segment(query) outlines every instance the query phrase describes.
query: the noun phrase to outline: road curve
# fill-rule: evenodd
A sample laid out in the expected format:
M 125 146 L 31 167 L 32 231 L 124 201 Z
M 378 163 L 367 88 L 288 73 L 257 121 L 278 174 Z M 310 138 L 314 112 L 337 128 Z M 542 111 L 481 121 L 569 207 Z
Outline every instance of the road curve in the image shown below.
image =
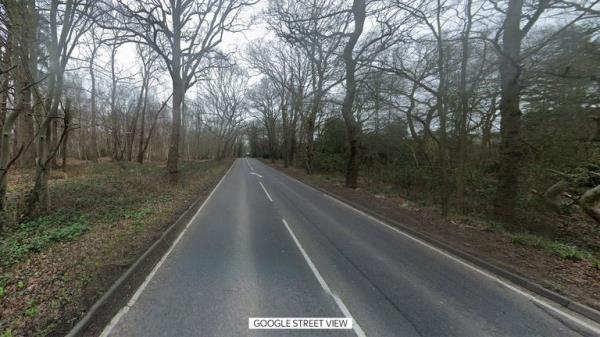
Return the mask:
M 102 336 L 386 336 L 600 336 L 600 326 L 588 320 L 533 295 L 386 225 L 253 159 L 238 159 L 196 215 L 131 299 L 104 329 Z M 248 330 L 248 317 L 344 317 L 354 318 L 354 330 Z

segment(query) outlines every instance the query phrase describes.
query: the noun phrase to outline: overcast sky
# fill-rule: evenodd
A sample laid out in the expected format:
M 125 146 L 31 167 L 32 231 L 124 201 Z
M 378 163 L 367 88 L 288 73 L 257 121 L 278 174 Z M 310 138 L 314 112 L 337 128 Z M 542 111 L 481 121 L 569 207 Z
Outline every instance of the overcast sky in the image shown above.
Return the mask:
M 262 0 L 258 3 L 245 9 L 241 14 L 240 19 L 249 24 L 247 29 L 241 32 L 228 32 L 224 34 L 223 41 L 218 47 L 227 53 L 231 54 L 235 61 L 243 65 L 242 57 L 245 50 L 249 43 L 254 40 L 264 38 L 268 38 L 273 35 L 267 30 L 266 23 L 262 21 L 260 13 L 265 9 L 268 4 L 268 0 Z M 116 58 L 117 64 L 117 73 L 119 78 L 134 77 L 141 82 L 141 76 L 140 71 L 141 63 L 136 52 L 135 44 L 131 43 L 127 43 L 120 47 Z M 110 66 L 109 49 L 105 48 L 97 57 L 96 66 L 98 79 L 104 83 L 110 82 Z M 80 68 L 80 60 L 85 60 L 88 54 L 86 46 L 82 43 L 79 47 L 78 51 L 74 54 L 75 58 L 69 68 L 78 69 L 77 74 L 82 77 L 84 83 L 90 81 L 88 72 Z M 166 70 L 161 73 L 160 82 L 163 84 L 158 86 L 156 94 L 162 98 L 168 97 L 170 93 L 171 80 Z M 196 88 L 190 88 L 186 97 L 190 98 L 196 95 Z M 251 78 L 250 83 L 255 81 Z

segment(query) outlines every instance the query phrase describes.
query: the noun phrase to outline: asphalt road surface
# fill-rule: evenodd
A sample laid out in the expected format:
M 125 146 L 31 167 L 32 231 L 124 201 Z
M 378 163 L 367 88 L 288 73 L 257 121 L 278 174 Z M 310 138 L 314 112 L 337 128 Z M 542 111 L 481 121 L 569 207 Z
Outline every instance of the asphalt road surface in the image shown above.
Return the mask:
M 104 329 L 103 336 L 393 336 L 600 336 L 600 328 L 594 323 L 529 293 L 378 221 L 253 159 L 238 159 L 173 245 L 129 301 Z M 248 330 L 248 317 L 352 317 L 353 330 Z

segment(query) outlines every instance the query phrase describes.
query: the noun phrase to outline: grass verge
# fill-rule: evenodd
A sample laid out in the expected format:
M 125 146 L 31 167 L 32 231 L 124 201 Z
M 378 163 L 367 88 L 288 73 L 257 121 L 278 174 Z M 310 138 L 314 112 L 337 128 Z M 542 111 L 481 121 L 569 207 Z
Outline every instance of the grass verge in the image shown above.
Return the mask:
M 568 259 L 578 261 L 588 261 L 598 269 L 600 263 L 590 252 L 576 246 L 552 240 L 528 233 L 507 233 L 510 237 L 513 243 L 527 246 L 547 251 L 559 256 L 564 259 Z

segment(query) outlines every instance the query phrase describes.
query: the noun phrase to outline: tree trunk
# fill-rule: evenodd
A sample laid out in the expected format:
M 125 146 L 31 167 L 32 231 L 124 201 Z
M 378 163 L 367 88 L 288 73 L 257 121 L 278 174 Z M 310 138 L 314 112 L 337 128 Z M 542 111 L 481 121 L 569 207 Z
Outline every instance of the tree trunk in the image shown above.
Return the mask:
M 31 88 L 25 88 L 22 90 L 21 101 L 21 113 L 19 117 L 18 126 L 19 146 L 23 146 L 23 152 L 19 159 L 20 167 L 27 168 L 31 168 L 35 167 L 35 147 L 31 145 L 35 136 L 31 94 Z M 25 87 L 30 85 L 30 81 L 24 81 L 23 83 Z
M 36 68 L 30 64 L 36 59 L 30 58 L 29 52 L 34 48 L 33 44 L 25 42 L 23 45 L 21 71 L 18 72 L 20 78 L 21 86 L 18 95 L 17 109 L 20 113 L 17 122 L 17 147 L 23 147 L 19 160 L 20 167 L 27 168 L 31 168 L 35 167 L 35 147 L 31 146 L 34 136 L 34 124 L 32 106 L 32 91 L 30 86 L 32 82 L 33 72 Z M 29 39 L 29 36 L 23 39 Z M 28 67 L 27 70 L 22 67 Z
M 186 132 L 186 110 L 185 99 L 186 98 L 182 99 L 181 115 L 180 136 L 180 156 L 183 160 L 187 160 L 188 158 L 186 148 L 187 135 Z
M 345 186 L 352 188 L 357 188 L 358 175 L 360 164 L 359 142 L 360 138 L 360 126 L 356 120 L 353 113 L 353 108 L 356 92 L 356 84 L 355 75 L 356 61 L 353 56 L 354 48 L 362 32 L 366 16 L 366 6 L 364 0 L 354 0 L 352 10 L 354 21 L 354 29 L 343 51 L 343 58 L 345 63 L 346 77 L 346 91 L 342 107 L 342 113 L 346 127 L 348 143 L 348 157 L 346 171 Z
M 521 122 L 520 99 L 520 77 L 521 73 L 520 58 L 522 35 L 520 28 L 523 0 L 510 0 L 503 29 L 503 52 L 500 56 L 501 99 L 500 104 L 501 126 L 500 162 L 498 176 L 498 182 L 494 209 L 495 215 L 499 220 L 509 223 L 514 223 L 519 189 L 519 173 L 523 155 L 520 137 Z
M 449 166 L 448 143 L 447 138 L 447 102 L 446 104 L 447 95 L 448 77 L 446 59 L 444 51 L 443 36 L 443 32 L 441 22 L 441 17 L 442 5 L 440 0 L 438 0 L 436 14 L 437 38 L 438 59 L 437 64 L 440 79 L 437 91 L 437 109 L 439 116 L 439 140 L 438 144 L 440 167 L 440 187 L 442 216 L 448 215 L 449 207 L 450 190 L 449 177 L 450 173 Z
M 62 164 L 61 166 L 62 170 L 66 170 L 67 164 L 68 150 L 68 146 L 69 130 L 71 118 L 71 101 L 67 98 L 65 110 L 64 121 L 64 138 L 62 144 Z
M 62 35 L 59 41 L 57 37 L 58 23 L 57 24 L 58 1 L 54 0 L 51 5 L 50 16 L 50 23 L 51 41 L 49 51 L 49 67 L 47 97 L 45 104 L 45 110 L 47 114 L 40 125 L 36 142 L 37 151 L 36 166 L 36 174 L 34 186 L 29 195 L 27 201 L 27 207 L 23 215 L 26 218 L 35 212 L 36 208 L 47 209 L 49 204 L 48 187 L 48 174 L 50 169 L 49 165 L 54 157 L 49 158 L 49 147 L 51 140 L 51 127 L 52 121 L 58 119 L 58 114 L 59 102 L 63 88 L 64 72 L 64 68 L 61 64 L 60 59 L 60 52 L 64 45 L 66 37 Z M 68 6 L 65 11 L 69 12 L 74 9 Z
M 125 156 L 127 161 L 132 161 L 134 144 L 138 121 L 144 102 L 145 93 L 147 89 L 146 82 L 147 84 L 146 74 L 144 74 L 142 85 L 136 106 L 135 110 L 134 115 L 130 124 L 127 129 L 126 146 L 126 152 Z
M 8 101 L 8 95 L 9 91 L 3 88 L 8 88 L 10 81 L 10 76 L 9 72 L 5 72 L 4 74 L 0 74 L 1 81 L 0 82 L 0 88 L 2 89 L 0 95 L 0 126 L 3 125 L 7 115 Z M 0 65 L 3 69 L 9 69 L 11 66 L 11 46 L 12 34 L 9 29 L 6 41 L 7 46 L 4 51 L 2 55 L 2 61 Z
M 112 45 L 111 56 L 111 97 L 110 106 L 111 112 L 112 142 L 111 144 L 112 148 L 112 159 L 115 161 L 122 159 L 119 153 L 120 148 L 119 143 L 119 126 L 118 115 L 116 109 L 116 100 L 117 80 L 115 67 L 117 47 L 116 42 Z
M 179 150 L 181 119 L 181 109 L 185 94 L 185 84 L 182 77 L 181 36 L 181 26 L 180 17 L 182 8 L 174 6 L 172 15 L 173 21 L 172 25 L 173 29 L 172 60 L 173 60 L 171 78 L 172 78 L 173 96 L 172 119 L 172 123 L 169 147 L 167 161 L 167 170 L 172 177 L 173 182 L 177 181 Z
M 288 113 L 287 102 L 282 99 L 282 121 L 283 145 L 282 143 L 283 150 L 284 168 L 288 168 L 290 164 L 290 138 L 291 140 L 290 133 L 290 127 L 291 129 L 290 122 Z
M 137 161 L 139 164 L 143 163 L 144 151 L 145 124 L 146 114 L 148 94 L 148 90 L 147 89 L 144 95 L 142 109 L 140 119 L 141 117 L 140 126 L 140 132 L 138 148 Z
M 7 180 L 8 176 L 7 172 L 11 154 L 11 146 L 12 130 L 14 123 L 18 116 L 20 112 L 17 108 L 7 116 L 2 128 L 2 137 L 0 149 L 0 211 L 4 211 L 6 208 L 5 200 L 7 189 Z
M 176 175 L 178 172 L 179 144 L 181 121 L 181 107 L 184 94 L 182 79 L 173 79 L 173 86 L 174 90 L 173 95 L 172 120 L 172 126 L 171 130 L 169 150 L 168 149 L 167 168 L 168 172 L 172 175 Z
M 472 1 L 467 0 L 465 7 L 466 12 L 465 16 L 466 24 L 461 38 L 462 52 L 460 72 L 459 91 L 459 101 L 458 150 L 458 157 L 457 155 L 458 166 L 456 184 L 457 208 L 459 212 L 465 213 L 465 192 L 466 168 L 468 137 L 469 107 L 470 94 L 467 89 L 467 80 L 468 64 L 470 57 L 470 35 L 472 23 L 471 7 Z
M 90 124 L 91 131 L 89 157 L 94 162 L 98 162 L 98 158 L 99 152 L 98 152 L 97 129 L 97 116 L 96 95 L 97 97 L 96 88 L 96 80 L 95 73 L 93 67 L 98 46 L 94 46 L 90 60 L 89 65 L 89 70 L 91 81 L 91 89 L 90 93 L 91 99 L 91 119 Z
M 58 130 L 59 126 L 59 122 L 58 117 L 57 118 L 53 118 L 51 125 L 50 148 L 51 150 L 58 148 L 59 144 L 59 134 Z M 51 166 L 54 170 L 60 167 L 58 164 L 57 156 L 55 155 L 50 158 Z M 62 98 L 58 97 L 58 101 Z
M 311 108 L 306 120 L 305 130 L 306 134 L 306 158 L 305 169 L 307 174 L 311 174 L 313 169 L 314 147 L 314 135 L 317 116 L 322 107 L 323 85 L 323 79 L 324 75 L 320 69 L 320 68 L 313 64 L 311 69 L 313 84 L 313 99 L 311 103 Z
M 143 162 L 143 158 L 146 153 L 146 152 L 149 147 L 153 133 L 157 123 L 158 118 L 170 99 L 170 96 L 161 106 L 154 116 L 152 122 L 148 131 L 148 135 L 146 139 L 141 148 L 141 152 L 137 155 L 142 157 L 141 158 L 140 160 L 138 156 L 138 160 L 141 164 Z M 151 157 L 148 151 L 148 157 L 147 155 L 148 161 Z
M 306 130 L 306 159 L 305 168 L 307 175 L 312 173 L 313 160 L 314 154 L 314 137 L 316 118 L 317 113 L 320 108 L 319 105 L 320 98 L 315 98 L 312 104 L 311 111 L 306 121 L 305 132 Z
M 487 115 L 485 116 L 481 127 L 482 129 L 482 139 L 481 143 L 482 151 L 480 157 L 480 161 L 482 165 L 485 165 L 489 159 L 491 152 L 491 141 L 492 129 L 496 116 L 496 97 L 494 96 L 491 100 L 490 104 L 490 108 Z

